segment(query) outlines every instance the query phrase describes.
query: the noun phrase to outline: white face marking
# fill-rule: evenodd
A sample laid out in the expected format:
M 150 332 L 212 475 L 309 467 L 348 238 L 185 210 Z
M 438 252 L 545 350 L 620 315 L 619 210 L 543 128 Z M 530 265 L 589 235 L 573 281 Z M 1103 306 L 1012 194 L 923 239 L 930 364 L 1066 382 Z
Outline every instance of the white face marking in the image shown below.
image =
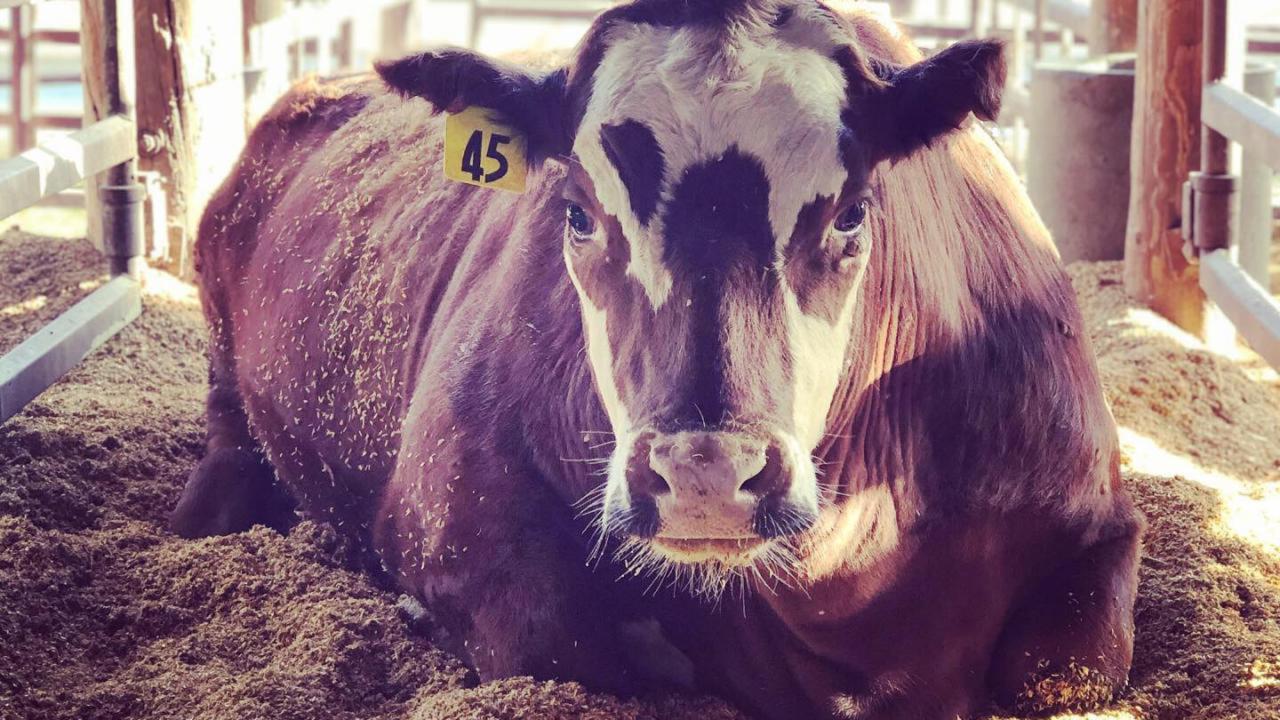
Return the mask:
M 632 424 L 627 409 L 620 396 L 613 374 L 613 359 L 607 331 L 607 314 L 605 310 L 594 305 L 589 296 L 585 293 L 573 268 L 573 264 L 565 249 L 565 260 L 569 276 L 579 296 L 589 360 L 599 395 L 607 413 L 614 432 L 619 439 L 627 434 Z
M 763 19 L 744 20 L 730 30 L 622 24 L 609 31 L 607 51 L 594 77 L 592 95 L 575 139 L 574 150 L 594 185 L 603 210 L 617 217 L 631 248 L 627 273 L 641 284 L 654 308 L 661 308 L 672 292 L 672 276 L 661 260 L 663 226 L 660 212 L 644 228 L 632 210 L 627 190 L 601 144 L 600 127 L 634 119 L 650 129 L 663 152 L 666 169 L 660 197 L 667 202 L 674 183 L 693 165 L 715 159 L 733 146 L 761 161 L 771 188 L 768 216 L 779 259 L 802 206 L 820 195 L 837 197 L 847 176 L 838 146 L 846 94 L 844 75 L 831 56 L 838 43 L 825 19 L 793 17 L 782 32 L 770 28 Z
M 825 431 L 828 413 L 844 369 L 844 361 L 852 326 L 852 317 L 861 277 L 851 284 L 852 289 L 845 298 L 835 326 L 825 319 L 806 314 L 801 307 L 797 295 L 784 279 L 783 290 L 791 355 L 793 359 L 793 384 L 794 394 L 793 421 L 797 437 L 805 447 L 814 448 L 819 444 Z M 860 275 L 865 270 L 865 264 L 858 271 Z

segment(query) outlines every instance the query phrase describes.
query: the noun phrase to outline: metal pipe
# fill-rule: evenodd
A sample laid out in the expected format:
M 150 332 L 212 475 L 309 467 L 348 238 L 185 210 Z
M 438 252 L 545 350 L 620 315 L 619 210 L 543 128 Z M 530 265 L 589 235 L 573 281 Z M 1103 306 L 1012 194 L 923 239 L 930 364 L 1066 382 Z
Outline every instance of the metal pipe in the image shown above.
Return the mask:
M 1183 224 L 1190 228 L 1191 247 L 1187 249 L 1191 255 L 1231 248 L 1234 243 L 1239 220 L 1239 178 L 1232 174 L 1232 149 L 1230 140 L 1202 121 L 1200 132 L 1200 170 L 1192 173 L 1184 194 Z M 1241 79 L 1241 72 L 1233 73 L 1229 5 L 1228 0 L 1205 0 L 1203 5 L 1202 40 L 1202 79 L 1205 88 L 1221 82 Z
M 1206 0 L 1203 4 L 1203 32 L 1202 65 L 1203 83 L 1207 85 L 1225 79 L 1227 66 L 1227 46 L 1228 8 L 1226 0 Z M 1201 127 L 1200 170 L 1204 173 L 1218 175 L 1229 172 L 1229 139 L 1202 122 Z
M 126 274 L 136 279 L 140 277 L 145 264 L 143 206 L 145 188 L 138 180 L 135 160 L 130 160 L 107 169 L 98 190 L 102 203 L 104 244 L 112 275 Z M 103 45 L 102 68 L 104 75 L 104 96 L 107 112 L 124 116 L 136 125 L 134 94 L 136 83 L 133 7 L 132 0 L 103 0 Z

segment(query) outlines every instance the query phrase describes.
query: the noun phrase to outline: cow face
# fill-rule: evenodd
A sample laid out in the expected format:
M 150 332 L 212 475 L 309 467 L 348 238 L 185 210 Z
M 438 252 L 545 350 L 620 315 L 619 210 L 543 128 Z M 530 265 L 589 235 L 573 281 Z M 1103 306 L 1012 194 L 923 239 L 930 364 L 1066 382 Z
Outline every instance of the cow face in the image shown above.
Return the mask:
M 828 413 L 843 375 L 852 326 L 859 311 L 858 290 L 874 246 L 894 238 L 872 236 L 869 177 L 880 160 L 901 158 L 960 124 L 971 110 L 990 118 L 996 111 L 1004 71 L 998 44 L 963 43 L 907 69 L 875 65 L 863 57 L 843 21 L 816 2 L 653 0 L 620 7 L 598 19 L 570 69 L 537 78 L 462 52 L 430 54 L 380 68 L 391 85 L 447 108 L 484 104 L 525 129 L 532 157 L 556 157 L 568 167 L 562 202 L 564 262 L 581 304 L 587 356 L 616 438 L 600 518 L 606 531 L 628 537 L 632 552 L 651 560 L 729 571 L 785 556 L 789 540 L 815 523 L 822 495 L 812 452 L 824 436 Z M 715 588 L 725 573 L 708 572 Z

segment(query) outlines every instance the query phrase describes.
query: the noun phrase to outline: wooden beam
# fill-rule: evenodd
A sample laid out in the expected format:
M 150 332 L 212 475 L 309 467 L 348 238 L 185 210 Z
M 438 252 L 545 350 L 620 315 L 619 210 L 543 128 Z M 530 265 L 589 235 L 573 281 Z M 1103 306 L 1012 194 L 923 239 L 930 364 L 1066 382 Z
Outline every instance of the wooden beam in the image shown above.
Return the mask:
M 1227 250 L 1219 250 L 1200 256 L 1200 284 L 1209 298 L 1213 300 L 1253 349 L 1275 368 L 1280 369 L 1280 306 L 1273 297 L 1240 268 Z
M 1201 3 L 1182 0 L 1144 0 L 1140 5 L 1134 104 L 1130 159 L 1130 202 L 1125 242 L 1124 279 L 1127 293 L 1197 336 L 1203 332 L 1206 306 L 1194 266 L 1184 257 L 1181 210 L 1182 185 L 1189 172 L 1198 168 L 1200 135 L 1201 47 Z
M 1201 112 L 1203 122 L 1219 133 L 1242 145 L 1247 153 L 1259 156 L 1273 169 L 1280 170 L 1280 114 L 1260 101 L 1233 87 L 1222 83 L 1212 83 L 1204 87 Z
M 74 130 L 82 127 L 83 121 L 80 116 L 70 115 L 49 115 L 35 114 L 31 120 L 36 128 L 48 128 Z M 11 122 L 13 116 L 9 113 L 0 113 L 0 124 L 7 124 Z
M 960 40 L 972 36 L 972 31 L 969 25 L 939 23 L 917 22 L 909 20 L 896 21 L 912 40 L 932 39 L 949 40 Z M 1058 29 L 1045 29 L 1043 33 L 1044 42 L 1060 43 L 1069 32 Z M 988 33 L 988 36 L 1009 40 L 1013 39 L 1013 30 L 1000 30 Z
M 56 0 L 0 0 L 0 9 L 6 9 L 27 6 L 33 6 L 43 2 L 51 2 Z
M 30 35 L 33 41 L 60 44 L 79 45 L 79 32 L 71 30 L 38 29 L 32 31 Z M 13 32 L 11 28 L 0 28 L 0 41 L 10 41 L 13 37 Z M 79 81 L 79 74 L 74 79 Z
M 0 162 L 0 220 L 34 204 L 43 198 L 73 186 L 88 177 L 136 157 L 135 127 L 123 117 L 113 116 L 67 136 L 52 138 L 40 146 Z
M 80 41 L 78 30 L 38 29 L 33 32 L 32 37 L 36 42 L 57 44 L 78 45 Z
M 141 308 L 140 290 L 137 282 L 125 276 L 118 276 L 96 290 L 18 346 L 0 358 L 0 424 L 10 418 L 103 343 L 140 314 Z

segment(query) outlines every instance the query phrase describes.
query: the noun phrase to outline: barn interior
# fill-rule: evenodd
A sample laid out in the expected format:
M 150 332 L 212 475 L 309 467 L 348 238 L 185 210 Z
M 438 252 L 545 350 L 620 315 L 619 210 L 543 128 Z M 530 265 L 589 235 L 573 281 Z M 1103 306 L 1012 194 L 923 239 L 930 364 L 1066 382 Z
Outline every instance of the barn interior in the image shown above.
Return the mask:
M 202 206 L 227 172 L 252 123 L 290 83 L 307 76 L 367 71 L 372 60 L 446 42 L 525 60 L 572 45 L 606 1 L 538 0 L 134 0 L 110 23 L 99 0 L 0 0 L 0 159 L 0 247 L 0 577 L 0 720 L 27 718 L 631 718 L 713 719 L 746 717 L 720 699 L 696 696 L 612 697 L 572 684 L 518 678 L 481 684 L 465 666 L 432 644 L 430 623 L 405 611 L 405 600 L 349 567 L 347 549 L 332 528 L 307 520 L 286 536 L 265 528 L 218 538 L 185 541 L 166 530 L 166 515 L 203 452 L 207 333 L 195 285 L 191 249 Z M 1011 62 L 1004 112 L 989 129 L 1018 171 L 1057 243 L 1080 303 L 1121 437 L 1123 474 L 1149 524 L 1141 563 L 1134 661 L 1129 687 L 1103 710 L 1058 718 L 1280 719 L 1280 204 L 1279 6 L 1241 0 L 842 0 L 893 19 L 928 53 L 963 38 L 1002 36 Z M 1239 214 L 1231 232 L 1188 239 L 1168 217 L 1182 217 L 1184 180 L 1215 167 L 1239 178 Z M 96 188 L 126 166 L 141 192 L 135 253 L 122 262 L 116 223 Z M 134 37 L 123 52 L 137 68 L 136 92 L 124 132 L 116 124 L 131 79 L 104 71 L 102 59 L 125 24 Z M 1203 155 L 1202 126 L 1234 141 Z M 31 367 L 43 368 L 48 388 L 33 386 Z

